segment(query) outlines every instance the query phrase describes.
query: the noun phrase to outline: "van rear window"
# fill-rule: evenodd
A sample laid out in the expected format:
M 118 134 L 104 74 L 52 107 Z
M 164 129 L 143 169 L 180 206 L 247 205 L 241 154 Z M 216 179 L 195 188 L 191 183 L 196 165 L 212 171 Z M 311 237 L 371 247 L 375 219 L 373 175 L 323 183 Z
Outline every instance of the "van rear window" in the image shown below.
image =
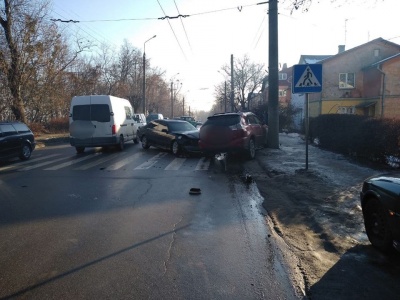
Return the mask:
M 81 120 L 86 121 L 109 122 L 110 122 L 110 113 L 109 106 L 106 104 L 95 104 L 91 105 L 78 105 L 73 107 L 72 117 L 74 121 Z

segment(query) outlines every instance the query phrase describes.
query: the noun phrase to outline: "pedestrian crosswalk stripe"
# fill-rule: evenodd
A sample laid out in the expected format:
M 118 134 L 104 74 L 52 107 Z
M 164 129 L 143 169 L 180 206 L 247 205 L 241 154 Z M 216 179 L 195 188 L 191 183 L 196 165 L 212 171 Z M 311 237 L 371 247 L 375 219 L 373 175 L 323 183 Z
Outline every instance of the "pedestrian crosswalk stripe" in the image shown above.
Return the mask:
M 116 163 L 112 164 L 111 165 L 106 167 L 107 170 L 117 170 L 126 165 L 132 162 L 137 159 L 144 154 L 140 153 L 136 153 L 133 155 L 131 155 L 128 157 L 118 161 Z
M 33 158 L 29 160 L 23 161 L 10 165 L 3 167 L 0 168 L 0 171 L 4 171 L 17 168 L 20 166 L 26 165 L 28 164 L 32 164 L 32 162 L 35 162 L 48 159 L 55 156 L 59 156 L 59 154 L 50 154 L 52 155 L 42 156 L 44 157 Z
M 97 160 L 84 165 L 80 167 L 75 168 L 74 170 L 86 170 L 90 168 L 98 165 L 105 162 L 120 156 L 120 155 L 115 156 L 111 155 L 109 155 Z
M 163 170 L 178 170 L 183 164 L 186 160 L 186 158 L 176 158 Z
M 162 152 L 149 159 L 149 160 L 135 168 L 135 170 L 139 170 L 148 169 L 150 168 L 157 163 L 158 160 L 164 156 L 168 154 L 164 152 Z
M 49 161 L 48 161 L 30 166 L 17 170 L 20 171 L 26 171 L 38 168 L 43 166 L 48 165 L 52 163 L 57 162 L 63 160 L 65 160 L 65 157 L 62 157 L 57 159 Z
M 211 160 L 204 157 L 200 159 L 195 169 L 196 170 L 208 170 Z
M 93 158 L 92 154 L 91 156 L 87 156 L 80 158 L 71 160 L 61 164 L 45 169 L 46 170 L 57 170 L 65 167 L 70 166 L 79 162 Z M 95 153 L 94 156 L 97 155 L 99 155 L 99 153 Z
M 159 163 L 166 166 L 166 160 L 171 158 L 167 152 L 161 152 L 151 157 L 143 163 L 143 160 L 148 156 L 148 152 L 139 152 L 132 155 L 125 152 L 118 153 L 110 155 L 97 152 L 97 153 L 86 155 L 82 157 L 72 156 L 66 157 L 59 154 L 51 154 L 46 156 L 34 158 L 28 161 L 18 162 L 11 165 L 0 167 L 0 171 L 14 169 L 17 171 L 27 171 L 44 167 L 44 170 L 49 171 L 53 171 L 68 167 L 69 166 L 78 165 L 72 170 L 87 170 L 91 168 L 104 163 L 104 168 L 105 169 L 111 171 L 117 170 L 129 165 L 133 165 L 129 169 L 138 170 L 147 170 Z M 194 158 L 180 157 L 176 157 L 163 169 L 167 171 L 175 171 L 181 169 L 186 162 L 194 163 L 195 162 Z M 195 169 L 197 171 L 208 171 L 211 161 L 212 160 L 203 157 L 198 160 Z M 105 164 L 105 163 L 110 161 L 113 159 L 116 160 L 109 165 Z M 140 165 L 135 167 L 134 166 L 134 161 L 138 161 Z

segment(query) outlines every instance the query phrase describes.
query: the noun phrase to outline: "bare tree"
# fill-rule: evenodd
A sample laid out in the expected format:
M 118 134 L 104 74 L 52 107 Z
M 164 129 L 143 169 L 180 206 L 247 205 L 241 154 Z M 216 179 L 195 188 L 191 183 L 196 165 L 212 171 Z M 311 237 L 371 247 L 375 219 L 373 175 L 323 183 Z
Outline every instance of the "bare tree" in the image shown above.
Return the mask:
M 15 119 L 27 122 L 27 110 L 30 120 L 40 120 L 44 114 L 51 115 L 56 114 L 54 107 L 57 107 L 58 92 L 62 84 L 61 79 L 65 71 L 78 56 L 80 52 L 84 51 L 88 46 L 86 42 L 78 41 L 76 49 L 71 52 L 66 40 L 62 38 L 56 25 L 48 18 L 49 8 L 49 2 L 44 0 L 31 1 L 25 0 L 4 0 L 0 5 L 0 23 L 2 30 L 0 34 L 0 72 L 5 74 L 3 84 L 7 86 L 11 101 L 9 105 Z
M 264 70 L 265 68 L 263 64 L 252 63 L 247 55 L 240 59 L 236 59 L 234 62 L 234 84 L 235 106 L 239 107 L 243 110 L 247 109 L 249 100 L 251 96 L 257 89 L 261 88 L 262 82 L 265 75 Z M 230 65 L 224 65 L 221 69 L 225 74 L 229 75 L 231 71 Z M 218 98 L 221 99 L 224 95 L 219 94 Z

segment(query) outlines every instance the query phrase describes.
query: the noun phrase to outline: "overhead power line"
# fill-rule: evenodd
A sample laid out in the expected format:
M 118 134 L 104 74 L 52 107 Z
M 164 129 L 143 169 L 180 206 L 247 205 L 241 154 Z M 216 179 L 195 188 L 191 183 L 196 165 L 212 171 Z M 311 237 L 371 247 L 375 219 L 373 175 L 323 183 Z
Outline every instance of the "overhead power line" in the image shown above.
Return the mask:
M 86 22 L 110 22 L 133 21 L 138 21 L 155 20 L 159 20 L 185 18 L 193 16 L 205 15 L 206 14 L 217 13 L 230 10 L 237 10 L 240 12 L 244 9 L 242 8 L 250 7 L 267 3 L 269 2 L 261 2 L 259 3 L 252 4 L 241 6 L 239 6 L 208 11 L 195 13 L 188 15 L 189 14 L 184 15 L 179 13 L 178 15 L 174 16 L 169 16 L 165 15 L 165 12 L 163 17 L 134 18 L 114 19 L 105 19 L 83 20 L 69 20 L 55 19 L 51 19 L 52 21 L 59 22 L 81 23 Z M 160 6 L 162 5 L 158 2 Z
M 186 29 L 183 22 L 182 18 L 180 18 L 181 24 L 185 33 L 186 38 L 189 45 L 190 49 L 192 49 L 187 33 Z M 174 3 L 176 8 L 179 15 L 181 15 L 175 0 L 174 1 Z
M 169 25 L 179 46 L 183 55 L 187 61 L 187 58 L 180 43 L 172 26 L 168 18 L 167 20 Z M 159 1 L 160 0 L 157 0 L 158 3 L 160 7 L 164 14 L 165 16 L 165 12 L 162 6 Z

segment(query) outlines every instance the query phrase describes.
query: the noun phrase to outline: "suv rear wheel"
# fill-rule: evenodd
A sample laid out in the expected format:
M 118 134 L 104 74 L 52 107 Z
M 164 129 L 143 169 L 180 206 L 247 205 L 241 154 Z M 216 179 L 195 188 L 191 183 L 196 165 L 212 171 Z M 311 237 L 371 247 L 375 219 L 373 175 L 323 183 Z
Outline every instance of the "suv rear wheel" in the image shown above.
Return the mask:
M 254 139 L 252 137 L 249 141 L 248 149 L 247 151 L 247 155 L 249 159 L 254 159 L 255 157 L 256 150 L 255 145 Z

